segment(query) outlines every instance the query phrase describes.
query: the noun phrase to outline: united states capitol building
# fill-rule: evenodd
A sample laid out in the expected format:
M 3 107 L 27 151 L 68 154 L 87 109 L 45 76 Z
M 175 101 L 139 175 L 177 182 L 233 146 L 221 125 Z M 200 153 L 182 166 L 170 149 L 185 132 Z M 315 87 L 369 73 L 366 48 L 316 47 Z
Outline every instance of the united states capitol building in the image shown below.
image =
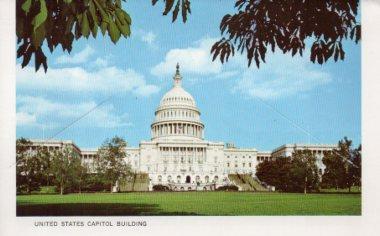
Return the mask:
M 193 97 L 182 86 L 182 77 L 178 65 L 173 80 L 173 86 L 162 98 L 154 113 L 155 117 L 151 125 L 151 141 L 140 141 L 139 147 L 127 147 L 125 161 L 130 164 L 134 172 L 148 176 L 147 190 L 152 190 L 152 186 L 160 184 L 167 186 L 174 190 L 213 190 L 223 185 L 236 184 L 240 190 L 248 189 L 257 190 L 261 187 L 254 182 L 256 167 L 260 162 L 277 158 L 286 158 L 291 156 L 295 149 L 308 149 L 317 155 L 317 164 L 322 172 L 324 168 L 322 158 L 326 152 L 330 152 L 338 145 L 290 144 L 285 144 L 271 151 L 260 151 L 253 148 L 237 148 L 232 144 L 216 141 L 208 141 L 204 136 L 205 125 L 202 121 L 200 112 Z M 98 149 L 81 149 L 71 141 L 45 140 L 31 140 L 34 146 L 42 145 L 54 149 L 60 148 L 65 145 L 71 145 L 81 157 L 83 162 L 90 166 L 94 164 L 94 160 Z

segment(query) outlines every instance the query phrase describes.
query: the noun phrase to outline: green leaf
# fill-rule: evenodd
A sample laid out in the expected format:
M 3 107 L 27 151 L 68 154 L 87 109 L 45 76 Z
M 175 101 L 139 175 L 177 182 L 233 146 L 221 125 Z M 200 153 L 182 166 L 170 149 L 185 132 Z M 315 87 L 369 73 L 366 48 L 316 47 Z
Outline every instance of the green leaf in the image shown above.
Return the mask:
M 124 17 L 128 24 L 131 25 L 132 24 L 132 20 L 130 16 L 127 12 L 123 11 L 124 13 Z
M 34 32 L 42 23 L 44 23 L 47 18 L 47 11 L 46 4 L 45 0 L 40 0 L 40 12 L 36 15 L 32 21 L 33 28 Z
M 24 11 L 27 15 L 28 14 L 31 6 L 32 0 L 26 0 L 22 5 L 21 7 Z
M 64 2 L 68 4 L 72 2 L 72 0 L 63 0 Z
M 102 34 L 105 35 L 108 25 L 108 23 L 106 22 L 102 22 L 100 26 Z
M 95 22 L 96 25 L 99 25 L 99 22 L 97 14 L 96 16 L 95 6 L 92 0 L 91 2 L 90 0 L 89 5 L 89 10 L 94 22 Z
M 83 14 L 82 22 L 81 27 L 81 31 L 82 35 L 86 37 L 87 39 L 90 34 L 90 31 L 88 19 L 86 14 Z
M 130 28 L 128 24 L 122 24 L 120 20 L 117 17 L 116 19 L 116 24 L 118 28 L 123 35 L 123 36 L 127 37 L 130 36 Z
M 119 39 L 121 35 L 120 36 L 120 32 L 116 25 L 112 20 L 108 25 L 108 32 L 111 39 L 113 43 L 116 43 Z
M 104 10 L 102 6 L 101 6 L 97 0 L 93 0 L 101 14 L 102 20 L 102 22 L 106 22 L 108 23 L 112 20 L 110 20 L 108 15 Z

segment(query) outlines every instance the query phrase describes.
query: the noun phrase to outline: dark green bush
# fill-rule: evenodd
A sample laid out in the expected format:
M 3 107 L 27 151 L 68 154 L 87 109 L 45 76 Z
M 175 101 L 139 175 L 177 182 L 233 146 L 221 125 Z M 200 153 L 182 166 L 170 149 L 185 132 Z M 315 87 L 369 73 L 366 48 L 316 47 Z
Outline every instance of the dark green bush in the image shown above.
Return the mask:
M 218 191 L 238 191 L 238 187 L 234 185 L 226 185 L 224 186 L 219 187 L 215 190 Z
M 170 191 L 170 188 L 167 186 L 162 185 L 158 184 L 160 185 L 154 185 L 153 187 L 153 191 Z

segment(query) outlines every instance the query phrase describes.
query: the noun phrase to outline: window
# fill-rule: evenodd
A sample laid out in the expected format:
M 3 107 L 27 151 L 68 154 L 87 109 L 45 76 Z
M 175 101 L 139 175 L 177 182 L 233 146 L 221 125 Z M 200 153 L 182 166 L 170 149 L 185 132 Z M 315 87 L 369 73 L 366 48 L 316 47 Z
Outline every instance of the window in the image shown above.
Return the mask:
M 162 176 L 160 174 L 158 177 L 158 182 L 161 182 L 162 180 Z
M 249 167 L 252 167 L 252 165 L 253 164 L 249 163 Z
M 238 166 L 237 162 L 236 164 L 235 162 L 235 168 L 239 167 Z
M 205 176 L 205 182 L 208 183 L 209 183 L 209 176 Z
M 241 164 L 244 166 L 242 167 L 245 167 L 245 163 Z
M 230 167 L 230 163 L 227 163 L 227 167 Z

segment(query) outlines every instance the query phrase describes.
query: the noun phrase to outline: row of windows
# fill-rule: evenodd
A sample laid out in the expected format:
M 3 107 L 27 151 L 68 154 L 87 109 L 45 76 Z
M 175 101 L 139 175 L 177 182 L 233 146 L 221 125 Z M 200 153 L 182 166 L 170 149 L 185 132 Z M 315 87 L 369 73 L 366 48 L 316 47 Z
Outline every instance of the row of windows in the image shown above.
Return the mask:
M 234 158 L 238 158 L 239 157 L 235 155 Z M 244 159 L 246 156 L 243 155 L 242 158 Z M 251 157 L 252 156 L 248 156 L 249 160 Z M 230 158 L 230 156 L 227 156 L 227 158 Z
M 160 147 L 160 151 L 168 152 L 169 151 L 177 152 L 179 151 L 183 153 L 186 151 L 189 152 L 195 151 L 199 152 L 203 152 L 205 149 L 206 148 L 201 148 L 185 147 Z
M 97 156 L 94 154 L 90 155 L 92 154 L 88 155 L 83 155 L 81 156 L 85 159 L 93 159 Z
M 248 167 L 252 167 L 253 166 L 252 163 L 248 163 Z M 243 168 L 246 167 L 246 163 L 242 163 L 242 166 Z M 235 163 L 234 166 L 236 168 L 238 168 L 238 163 Z M 227 163 L 227 167 L 231 167 L 230 163 Z
M 171 175 L 169 175 L 166 180 L 168 181 L 166 182 L 172 183 L 176 182 L 177 183 L 183 183 L 181 182 L 189 183 L 194 182 L 194 180 L 191 179 L 191 176 L 187 176 L 183 179 L 179 174 L 174 181 Z M 202 183 L 204 181 L 205 183 L 209 183 L 211 181 L 210 177 L 206 175 L 203 180 L 198 174 L 195 178 L 195 183 L 196 182 Z M 157 178 L 158 182 L 162 182 L 163 181 L 163 177 L 160 175 L 159 174 Z M 219 178 L 218 176 L 214 176 L 213 179 L 214 182 L 216 182 L 220 179 Z
M 161 118 L 172 117 L 179 117 L 177 116 L 186 117 L 192 117 L 192 118 L 196 117 L 196 114 L 194 112 L 186 111 L 179 111 L 173 110 L 175 111 L 170 111 L 160 112 L 160 116 Z
M 51 151 L 54 150 L 58 150 L 62 147 L 56 146 L 42 146 L 42 149 Z M 38 149 L 36 148 L 41 148 L 41 146 L 31 146 L 30 149 L 34 151 Z
M 191 102 L 191 99 L 190 98 L 182 97 L 168 97 L 170 98 L 166 98 L 165 101 L 187 101 Z

